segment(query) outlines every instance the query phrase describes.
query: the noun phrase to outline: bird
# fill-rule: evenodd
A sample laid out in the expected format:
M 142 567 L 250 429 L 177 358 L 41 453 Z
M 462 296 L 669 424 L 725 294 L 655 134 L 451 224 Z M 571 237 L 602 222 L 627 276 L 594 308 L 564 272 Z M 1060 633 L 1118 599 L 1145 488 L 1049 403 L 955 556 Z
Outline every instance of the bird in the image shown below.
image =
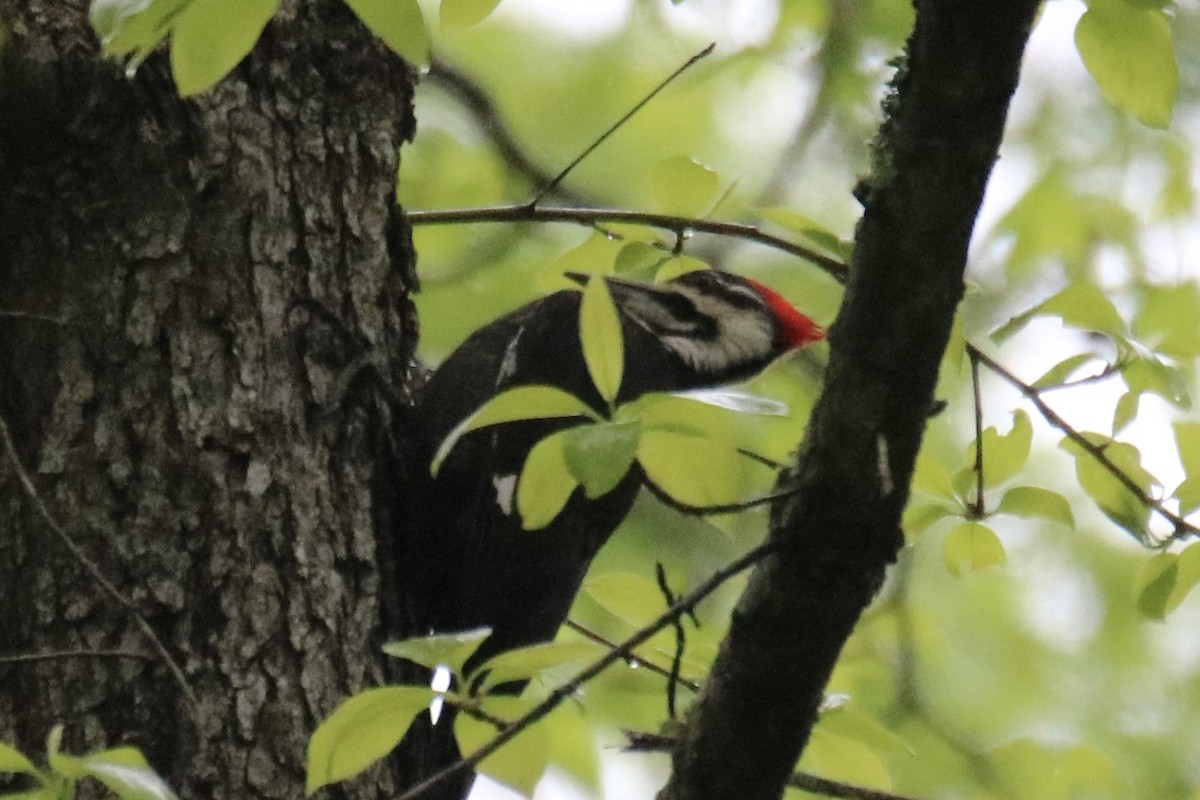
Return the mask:
M 514 503 L 514 488 L 529 450 L 542 438 L 579 420 L 545 419 L 511 422 L 470 432 L 456 442 L 434 477 L 428 467 L 443 440 L 461 421 L 501 391 L 525 385 L 549 385 L 570 392 L 603 415 L 608 407 L 592 382 L 580 345 L 580 291 L 567 288 L 542 297 L 478 329 L 450 354 L 429 379 L 415 412 L 415 460 L 419 477 L 409 518 L 409 539 L 416 545 L 406 557 L 417 575 L 418 615 L 438 634 L 487 627 L 492 631 L 467 664 L 466 672 L 497 653 L 553 639 L 565 619 L 591 561 L 630 510 L 645 477 L 636 463 L 611 492 L 591 499 L 579 487 L 545 530 L 525 531 Z M 624 351 L 624 374 L 615 402 L 624 403 L 650 392 L 679 391 L 727 385 L 753 376 L 781 355 L 825 338 L 823 329 L 774 290 L 755 280 L 716 269 L 701 269 L 658 283 L 643 283 L 612 276 L 604 277 L 620 320 Z M 595 278 L 568 272 L 567 277 L 582 285 Z

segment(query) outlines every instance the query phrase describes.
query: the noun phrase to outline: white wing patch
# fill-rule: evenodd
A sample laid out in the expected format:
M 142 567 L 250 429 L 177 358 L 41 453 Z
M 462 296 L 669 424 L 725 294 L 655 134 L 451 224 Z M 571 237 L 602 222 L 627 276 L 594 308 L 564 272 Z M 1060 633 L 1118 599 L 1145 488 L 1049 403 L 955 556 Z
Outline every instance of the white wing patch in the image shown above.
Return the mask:
M 502 513 L 507 517 L 512 514 L 517 475 L 513 474 L 507 475 L 500 475 L 498 474 L 493 476 L 493 483 L 496 493 L 496 502 Z

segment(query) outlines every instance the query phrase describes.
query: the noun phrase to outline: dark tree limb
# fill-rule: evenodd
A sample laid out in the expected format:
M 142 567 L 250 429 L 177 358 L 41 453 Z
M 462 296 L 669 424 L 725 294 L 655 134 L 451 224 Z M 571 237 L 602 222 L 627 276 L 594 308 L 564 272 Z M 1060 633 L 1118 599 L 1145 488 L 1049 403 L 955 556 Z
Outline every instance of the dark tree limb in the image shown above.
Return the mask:
M 661 800 L 778 798 L 809 737 L 826 683 L 842 647 L 903 542 L 899 524 L 942 357 L 962 290 L 962 277 L 972 228 L 1002 135 L 1009 100 L 1017 82 L 1022 54 L 1038 4 L 1035 0 L 918 0 L 915 29 L 884 105 L 885 119 L 875 146 L 872 173 L 857 192 L 865 207 L 843 308 L 830 332 L 831 357 L 825 389 L 815 409 L 798 466 L 782 480 L 800 490 L 776 508 L 771 535 L 781 549 L 756 567 L 705 688 L 688 717 Z

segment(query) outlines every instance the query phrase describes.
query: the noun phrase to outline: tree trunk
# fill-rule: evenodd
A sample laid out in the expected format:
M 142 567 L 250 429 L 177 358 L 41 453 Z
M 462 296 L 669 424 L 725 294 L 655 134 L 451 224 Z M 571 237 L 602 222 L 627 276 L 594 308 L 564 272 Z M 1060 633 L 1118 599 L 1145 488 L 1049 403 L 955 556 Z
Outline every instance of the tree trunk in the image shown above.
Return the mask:
M 1001 141 L 1011 95 L 1016 88 L 1022 55 L 1039 3 L 1035 0 L 916 0 L 916 24 L 884 105 L 885 120 L 873 149 L 873 170 L 857 193 L 864 204 L 845 299 L 829 335 L 831 357 L 822 395 L 813 411 L 797 467 L 784 481 L 797 491 L 773 513 L 771 537 L 778 550 L 755 568 L 700 698 L 692 708 L 673 757 L 674 771 L 659 800 L 771 800 L 780 797 L 815 723 L 825 687 L 842 648 L 903 543 L 900 523 L 942 360 L 963 288 L 963 274 L 973 224 Z
M 22 467 L 0 446 L 0 654 L 40 657 L 0 663 L 0 737 L 37 753 L 51 725 L 65 723 L 68 753 L 127 742 L 137 745 L 183 798 L 302 797 L 307 736 L 341 698 L 383 678 L 378 646 L 385 636 L 411 633 L 391 547 L 379 535 L 395 516 L 397 462 L 389 434 L 388 399 L 409 386 L 415 337 L 413 253 L 393 207 L 398 146 L 412 134 L 413 72 L 381 46 L 339 2 L 286 1 L 247 60 L 212 91 L 192 100 L 179 100 L 160 52 L 129 79 L 99 56 L 84 0 L 0 0 L 0 408 Z M 357 797 L 384 796 L 402 779 L 393 766 L 378 768 L 356 787 Z M 344 370 L 363 355 L 373 355 L 374 370 Z M 21 483 L 26 472 L 40 502 Z

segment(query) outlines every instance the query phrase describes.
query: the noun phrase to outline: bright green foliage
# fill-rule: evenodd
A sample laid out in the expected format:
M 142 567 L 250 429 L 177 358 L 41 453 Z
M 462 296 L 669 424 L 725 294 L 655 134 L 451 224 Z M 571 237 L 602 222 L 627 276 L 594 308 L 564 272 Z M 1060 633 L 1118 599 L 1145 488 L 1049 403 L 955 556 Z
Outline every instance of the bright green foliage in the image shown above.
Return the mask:
M 620 389 L 624 368 L 624 349 L 620 320 L 605 280 L 589 280 L 583 294 L 580 309 L 580 336 L 583 356 L 593 383 L 602 398 L 611 407 Z
M 183 97 L 208 90 L 224 77 L 250 52 L 264 28 L 278 10 L 280 0 L 91 0 L 90 19 L 107 56 L 129 60 L 130 68 L 136 68 L 155 47 L 169 36 L 171 41 L 170 62 L 178 90 Z M 430 40 L 417 0 L 345 0 L 366 25 L 400 56 L 417 66 L 428 64 Z
M 1161 621 L 1171 612 L 1176 609 L 1200 581 L 1200 544 L 1192 544 L 1180 553 L 1166 552 L 1157 554 L 1144 563 L 1137 573 L 1134 585 L 1138 609 L 1146 617 Z
M 616 487 L 632 465 L 637 452 L 640 439 L 640 423 L 636 420 L 626 422 L 612 422 L 581 426 L 564 432 L 564 457 L 568 470 L 583 488 L 587 497 L 593 499 L 603 496 Z
M 550 743 L 547 727 L 534 724 L 522 731 L 511 743 L 484 759 L 478 767 L 479 771 L 504 784 L 526 797 L 530 797 L 548 762 Z M 490 742 L 497 735 L 493 724 L 474 718 L 468 714 L 458 714 L 454 721 L 454 732 L 461 751 L 468 756 Z M 497 695 L 484 698 L 480 705 L 481 711 L 493 717 L 508 720 L 519 719 L 528 709 L 529 705 L 524 699 Z
M 1091 0 L 1088 10 L 1079 21 L 1075 31 L 1076 45 L 1089 71 L 1107 100 L 1151 127 L 1165 128 L 1169 125 L 1178 94 L 1179 73 L 1167 17 L 1163 10 L 1123 0 Z
M 1064 325 L 1087 331 L 1106 333 L 1115 337 L 1124 337 L 1127 333 L 1126 324 L 1109 298 L 1094 283 L 1086 282 L 1073 284 L 1025 312 L 1012 318 L 993 334 L 993 339 L 1000 343 L 1013 336 L 1035 317 L 1046 316 L 1059 318 Z
M 1005 493 L 997 509 L 998 513 L 1009 514 L 1034 519 L 1040 519 L 1061 524 L 1071 528 L 1075 528 L 1075 521 L 1070 505 L 1065 497 L 1058 493 L 1044 488 L 1029 486 L 1018 486 L 1010 489 Z
M 136 66 L 167 36 L 173 21 L 190 0 L 93 0 L 90 9 L 90 21 L 100 40 L 106 55 L 120 59 L 131 57 L 131 63 Z
M 994 427 L 985 428 L 982 435 L 984 487 L 989 488 L 1006 483 L 1017 475 L 1027 462 L 1032 441 L 1032 425 L 1026 412 L 1019 410 L 1013 413 L 1013 424 L 1009 433 L 1001 435 Z M 973 444 L 966 454 L 967 459 L 974 461 L 975 449 Z
M 676 156 L 661 161 L 652 168 L 649 175 L 650 185 L 648 194 L 649 206 L 647 210 L 662 213 L 701 218 L 715 203 L 720 186 L 720 178 L 716 172 L 685 156 Z
M 524 679 L 562 668 L 594 660 L 603 654 L 603 649 L 595 643 L 586 641 L 564 641 L 538 644 L 499 653 L 480 665 L 473 674 L 486 675 L 480 687 L 480 693 L 486 694 L 493 688 L 504 683 Z
M 1032 387 L 1039 390 L 1061 386 L 1077 376 L 1085 365 L 1095 365 L 1103 360 L 1091 353 L 1078 353 L 1064 359 L 1048 370 L 1039 378 L 1031 383 Z
M 565 417 L 589 417 L 598 420 L 598 415 L 584 402 L 557 387 L 541 386 L 525 386 L 508 390 L 494 397 L 455 427 L 442 443 L 431 464 L 431 472 L 436 475 L 443 461 L 460 438 L 470 432 L 493 425 L 516 421 Z
M 573 474 L 567 461 L 565 447 L 568 431 L 564 430 L 548 435 L 531 448 L 518 481 L 516 496 L 517 508 L 525 530 L 538 530 L 548 526 L 566 505 L 579 483 L 578 478 Z
M 126 746 L 100 751 L 84 756 L 72 756 L 61 751 L 62 725 L 52 728 L 47 738 L 47 771 L 40 770 L 27 757 L 11 746 L 0 742 L 0 773 L 13 773 L 29 776 L 36 784 L 36 788 L 16 793 L 1 795 L 6 800 L 72 800 L 76 794 L 76 783 L 89 778 L 102 783 L 111 795 L 122 800 L 178 800 L 165 783 L 150 767 L 143 755 L 137 748 Z
M 841 238 L 836 234 L 813 220 L 793 210 L 784 208 L 766 208 L 759 211 L 763 218 L 801 237 L 803 241 L 834 257 L 849 262 L 853 249 L 853 242 Z
M 991 566 L 1002 566 L 1007 563 L 1007 556 L 1002 543 L 993 530 L 984 524 L 972 521 L 964 521 L 952 528 L 943 543 L 943 554 L 947 569 L 956 577 Z
M 432 670 L 439 666 L 446 666 L 453 672 L 460 672 L 468 659 L 490 634 L 490 628 L 480 628 L 467 631 L 414 638 L 385 644 L 382 649 L 387 655 L 405 659 Z
M 1178 456 L 1186 476 L 1171 495 L 1180 502 L 1180 511 L 1186 515 L 1200 508 L 1200 423 L 1190 422 L 1176 422 L 1173 427 Z
M 393 686 L 365 690 L 341 703 L 318 727 L 310 738 L 307 762 L 306 794 L 310 795 L 323 786 L 354 776 L 388 753 L 400 742 L 414 717 L 429 706 L 436 694 L 432 689 L 416 686 Z
M 367 27 L 391 49 L 411 64 L 418 66 L 429 64 L 431 42 L 418 0 L 345 0 L 348 6 L 354 11 Z
M 190 0 L 174 20 L 171 41 L 171 66 L 179 92 L 183 97 L 208 90 L 229 72 L 248 54 L 266 25 L 278 10 L 279 0 Z
M 439 11 L 440 22 L 444 29 L 460 27 L 466 27 L 479 23 L 492 13 L 499 4 L 501 0 L 441 0 Z
M 1100 434 L 1084 432 L 1083 437 L 1093 446 L 1100 449 L 1110 462 L 1120 469 L 1133 486 L 1126 485 L 1090 453 L 1075 441 L 1066 438 L 1060 446 L 1075 457 L 1076 472 L 1080 485 L 1106 516 L 1141 540 L 1146 539 L 1150 510 L 1131 489 L 1135 486 L 1142 495 L 1148 496 L 1157 486 L 1156 479 L 1141 466 L 1141 455 L 1137 448 L 1127 443 L 1118 442 Z

